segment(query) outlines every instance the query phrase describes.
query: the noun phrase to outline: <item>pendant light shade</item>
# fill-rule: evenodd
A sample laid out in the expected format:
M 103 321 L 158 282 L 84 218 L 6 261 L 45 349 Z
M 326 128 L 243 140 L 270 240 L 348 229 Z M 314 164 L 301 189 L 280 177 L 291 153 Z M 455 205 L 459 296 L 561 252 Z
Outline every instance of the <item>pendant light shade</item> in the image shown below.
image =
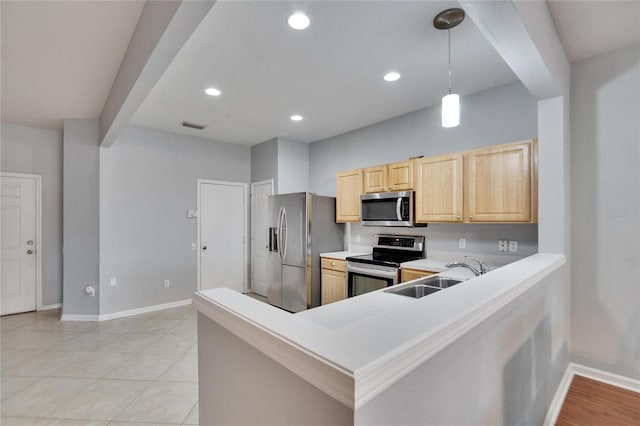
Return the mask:
M 447 30 L 448 34 L 448 43 L 449 85 L 448 94 L 442 98 L 442 126 L 446 128 L 455 127 L 459 125 L 460 121 L 460 104 L 459 95 L 451 93 L 451 44 L 450 29 L 455 27 L 464 20 L 465 15 L 464 10 L 457 8 L 448 9 L 438 14 L 433 20 L 433 24 L 436 29 Z
M 450 93 L 442 98 L 442 127 L 448 128 L 458 126 L 460 122 L 460 110 L 459 95 Z

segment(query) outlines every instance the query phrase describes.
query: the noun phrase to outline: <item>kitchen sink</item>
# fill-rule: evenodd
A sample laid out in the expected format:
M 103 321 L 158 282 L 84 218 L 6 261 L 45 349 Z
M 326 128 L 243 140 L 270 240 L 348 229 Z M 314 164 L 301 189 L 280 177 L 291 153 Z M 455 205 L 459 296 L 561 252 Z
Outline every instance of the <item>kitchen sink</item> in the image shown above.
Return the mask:
M 421 284 L 438 287 L 444 289 L 452 286 L 463 281 L 461 280 L 451 278 L 441 277 L 435 276 L 437 277 L 431 277 L 427 278 L 418 284 Z
M 420 298 L 462 282 L 462 280 L 436 276 L 419 279 L 413 283 L 386 290 L 386 292 L 405 296 L 415 298 Z
M 441 288 L 437 287 L 428 286 L 423 284 L 417 284 L 393 290 L 387 290 L 387 292 L 415 298 L 420 298 L 441 290 Z

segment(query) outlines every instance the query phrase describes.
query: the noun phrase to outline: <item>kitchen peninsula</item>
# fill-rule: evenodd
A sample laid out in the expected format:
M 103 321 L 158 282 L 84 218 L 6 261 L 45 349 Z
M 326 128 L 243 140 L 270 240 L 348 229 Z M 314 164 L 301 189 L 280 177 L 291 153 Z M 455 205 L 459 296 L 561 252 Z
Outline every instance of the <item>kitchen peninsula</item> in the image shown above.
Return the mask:
M 225 288 L 196 292 L 194 303 L 198 310 L 200 421 L 204 424 L 423 424 L 506 423 L 529 415 L 531 423 L 541 423 L 539 404 L 548 404 L 555 389 L 547 389 L 543 379 L 562 366 L 567 353 L 565 329 L 553 329 L 551 317 L 562 314 L 564 302 L 561 267 L 565 261 L 563 255 L 537 254 L 420 299 L 376 291 L 296 314 L 291 314 Z M 468 270 L 453 269 L 440 274 L 469 279 Z M 531 347 L 544 348 L 542 359 L 532 359 Z

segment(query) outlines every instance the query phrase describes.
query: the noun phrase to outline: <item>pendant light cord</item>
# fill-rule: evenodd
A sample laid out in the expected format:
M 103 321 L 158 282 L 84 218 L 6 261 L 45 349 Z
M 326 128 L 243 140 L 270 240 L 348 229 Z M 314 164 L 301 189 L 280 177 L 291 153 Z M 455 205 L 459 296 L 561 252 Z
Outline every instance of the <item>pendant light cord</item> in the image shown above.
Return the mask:
M 449 86 L 448 90 L 448 94 L 451 94 L 451 44 L 450 29 L 447 29 L 448 35 L 448 66 L 449 66 L 448 70 Z

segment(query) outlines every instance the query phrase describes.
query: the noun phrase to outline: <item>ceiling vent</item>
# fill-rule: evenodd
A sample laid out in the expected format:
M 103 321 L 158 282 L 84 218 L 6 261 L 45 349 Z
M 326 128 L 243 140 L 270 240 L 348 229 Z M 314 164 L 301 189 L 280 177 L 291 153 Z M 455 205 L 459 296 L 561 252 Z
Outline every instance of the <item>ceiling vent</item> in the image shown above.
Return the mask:
M 182 126 L 199 130 L 205 129 L 204 128 L 207 126 L 205 125 L 187 121 L 183 121 L 182 124 Z

